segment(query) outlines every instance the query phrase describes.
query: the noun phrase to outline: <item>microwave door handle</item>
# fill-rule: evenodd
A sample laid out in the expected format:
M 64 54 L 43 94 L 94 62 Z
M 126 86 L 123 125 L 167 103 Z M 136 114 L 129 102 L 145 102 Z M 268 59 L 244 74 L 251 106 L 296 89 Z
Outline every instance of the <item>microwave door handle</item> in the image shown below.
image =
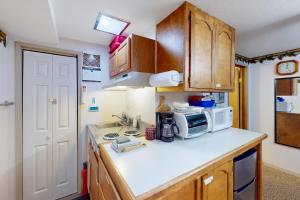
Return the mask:
M 212 131 L 213 121 L 212 123 L 212 118 L 209 112 L 208 111 L 204 111 L 204 113 L 207 119 L 208 129 L 207 127 L 208 132 L 211 132 Z

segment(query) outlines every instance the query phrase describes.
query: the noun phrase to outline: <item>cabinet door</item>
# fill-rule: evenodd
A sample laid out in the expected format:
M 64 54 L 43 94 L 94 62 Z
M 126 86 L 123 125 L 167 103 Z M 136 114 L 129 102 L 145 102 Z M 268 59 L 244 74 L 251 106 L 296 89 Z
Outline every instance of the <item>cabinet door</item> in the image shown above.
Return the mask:
M 235 34 L 234 29 L 228 26 L 221 22 L 217 22 L 216 31 L 215 48 L 213 68 L 213 80 L 214 88 L 217 89 L 234 89 L 234 70 L 235 48 Z
M 289 79 L 280 79 L 276 80 L 276 95 L 279 96 L 297 96 L 297 79 L 293 78 Z
M 189 73 L 189 80 L 190 88 L 203 89 L 208 89 L 212 87 L 212 69 L 213 49 L 214 27 L 214 23 L 213 19 L 209 16 L 200 12 L 191 12 L 190 25 L 191 35 L 190 42 L 191 46 L 190 55 L 191 57 Z
M 233 166 L 232 161 L 230 161 L 212 170 L 202 177 L 202 200 L 232 200 L 233 198 Z
M 90 178 L 90 192 L 91 200 L 99 200 L 98 185 L 98 177 L 96 169 L 98 168 L 97 163 L 95 161 L 95 157 L 94 153 L 90 148 L 89 153 L 89 164 Z
M 104 165 L 104 164 L 100 158 L 99 163 L 99 176 L 100 186 L 103 193 L 104 199 L 109 200 L 119 200 L 121 199 L 110 177 L 107 170 L 106 169 Z
M 116 63 L 116 53 L 114 53 L 110 56 L 109 61 L 109 69 L 110 77 L 112 77 L 116 75 L 117 73 L 116 66 L 117 68 Z
M 117 50 L 116 55 L 116 66 L 117 74 L 121 73 L 130 69 L 130 38 L 127 38 L 120 46 Z
M 160 193 L 158 193 L 154 195 L 147 199 L 148 200 L 198 200 L 198 196 L 200 192 L 200 190 L 197 191 L 197 181 L 195 180 L 191 180 L 193 181 L 184 181 L 180 183 L 178 183 L 171 187 L 165 190 L 164 190 Z
M 96 156 L 90 143 L 89 150 L 89 174 L 90 172 L 89 178 L 90 176 L 89 180 L 90 192 L 91 200 L 104 200 L 103 193 L 100 186 L 99 179 L 99 166 L 98 157 L 96 157 Z

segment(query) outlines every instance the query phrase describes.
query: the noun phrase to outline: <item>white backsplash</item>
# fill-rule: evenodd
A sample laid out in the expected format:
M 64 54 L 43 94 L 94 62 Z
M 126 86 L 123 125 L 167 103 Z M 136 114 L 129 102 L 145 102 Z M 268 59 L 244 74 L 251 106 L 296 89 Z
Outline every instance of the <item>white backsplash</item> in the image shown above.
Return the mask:
M 151 87 L 146 87 L 148 88 L 135 89 L 131 89 L 127 91 L 127 108 L 126 112 L 130 117 L 134 117 L 138 115 L 141 115 L 141 120 L 150 124 L 155 124 L 155 110 L 156 106 L 155 101 L 155 88 Z

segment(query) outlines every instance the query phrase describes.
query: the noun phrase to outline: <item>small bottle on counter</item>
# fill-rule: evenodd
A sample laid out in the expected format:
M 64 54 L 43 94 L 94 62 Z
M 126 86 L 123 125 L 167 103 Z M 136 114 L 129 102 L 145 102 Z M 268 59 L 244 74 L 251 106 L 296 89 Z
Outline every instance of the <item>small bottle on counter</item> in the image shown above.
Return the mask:
M 137 123 L 138 123 L 137 119 L 133 119 L 133 120 L 132 124 L 133 128 L 137 128 Z

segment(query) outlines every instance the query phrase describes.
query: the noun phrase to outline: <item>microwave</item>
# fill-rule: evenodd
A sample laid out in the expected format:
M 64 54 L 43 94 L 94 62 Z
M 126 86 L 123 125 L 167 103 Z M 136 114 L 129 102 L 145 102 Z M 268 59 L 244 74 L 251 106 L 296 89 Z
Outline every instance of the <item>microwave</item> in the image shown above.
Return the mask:
M 232 107 L 225 107 L 219 108 L 215 107 L 217 108 L 205 109 L 205 111 L 206 111 L 210 114 L 211 120 L 212 121 L 211 132 L 213 132 L 225 129 L 233 126 L 233 112 Z
M 207 111 L 203 111 L 200 113 L 174 113 L 174 117 L 177 127 L 178 125 L 179 131 L 179 132 L 175 134 L 183 139 L 188 138 L 192 138 L 200 136 L 210 131 L 211 127 L 211 121 L 209 113 Z

